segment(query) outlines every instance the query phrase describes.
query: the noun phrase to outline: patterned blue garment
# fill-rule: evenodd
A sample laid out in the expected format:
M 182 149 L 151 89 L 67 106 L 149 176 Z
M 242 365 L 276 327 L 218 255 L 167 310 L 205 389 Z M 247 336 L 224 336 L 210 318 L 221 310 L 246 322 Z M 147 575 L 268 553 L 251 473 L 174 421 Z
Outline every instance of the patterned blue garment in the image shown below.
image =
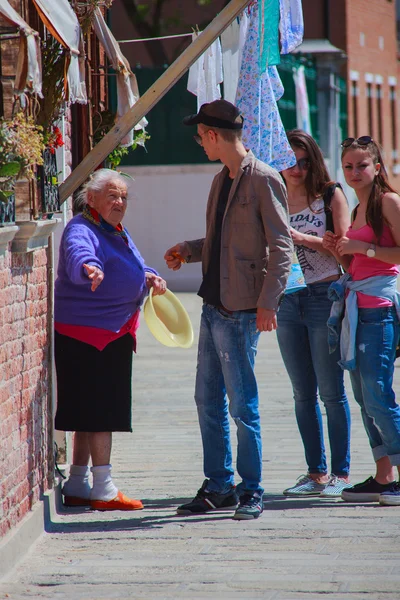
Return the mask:
M 264 74 L 260 75 L 259 70 L 259 32 L 258 3 L 251 7 L 248 30 L 244 48 L 235 103 L 241 111 L 244 117 L 243 142 L 246 147 L 252 150 L 256 157 L 277 170 L 281 171 L 294 165 L 296 161 L 294 154 L 288 142 L 278 109 L 277 102 L 283 95 L 284 89 L 277 70 L 275 66 L 268 67 Z
M 279 26 L 280 34 L 281 54 L 287 54 L 291 52 L 301 44 L 303 40 L 304 28 L 303 16 L 301 0 L 280 0 L 280 22 Z

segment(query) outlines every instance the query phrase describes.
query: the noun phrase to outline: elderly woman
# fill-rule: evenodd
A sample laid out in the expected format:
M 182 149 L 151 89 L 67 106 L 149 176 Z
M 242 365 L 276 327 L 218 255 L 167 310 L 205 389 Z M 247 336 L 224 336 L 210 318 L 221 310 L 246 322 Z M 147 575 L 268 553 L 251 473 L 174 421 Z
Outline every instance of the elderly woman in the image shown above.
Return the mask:
M 55 421 L 55 429 L 75 432 L 72 464 L 69 479 L 65 482 L 62 492 L 66 506 L 87 505 L 96 510 L 138 510 L 143 508 L 141 501 L 128 498 L 113 484 L 110 461 L 113 431 L 131 431 L 131 389 L 132 353 L 136 348 L 136 333 L 140 308 L 147 291 L 151 286 L 154 294 L 164 294 L 167 283 L 152 269 L 147 267 L 128 233 L 121 224 L 127 208 L 128 178 L 114 171 L 102 169 L 95 172 L 83 189 L 79 198 L 83 211 L 72 219 L 65 228 L 60 247 L 58 274 L 55 286 L 55 358 L 57 374 L 58 403 Z M 89 459 L 92 463 L 93 487 L 89 483 Z

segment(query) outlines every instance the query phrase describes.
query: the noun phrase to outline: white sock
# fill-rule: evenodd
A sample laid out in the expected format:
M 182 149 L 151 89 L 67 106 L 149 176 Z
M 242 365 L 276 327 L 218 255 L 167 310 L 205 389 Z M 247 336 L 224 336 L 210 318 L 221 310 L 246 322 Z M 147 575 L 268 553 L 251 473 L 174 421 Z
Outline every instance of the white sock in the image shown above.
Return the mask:
M 91 469 L 93 476 L 93 485 L 90 496 L 91 500 L 96 500 L 109 501 L 115 498 L 118 494 L 118 490 L 114 484 L 111 477 L 111 465 L 92 466 Z
M 68 480 L 63 484 L 62 493 L 67 496 L 80 497 L 78 498 L 89 499 L 91 490 L 89 482 L 89 476 L 90 472 L 88 466 L 71 465 Z

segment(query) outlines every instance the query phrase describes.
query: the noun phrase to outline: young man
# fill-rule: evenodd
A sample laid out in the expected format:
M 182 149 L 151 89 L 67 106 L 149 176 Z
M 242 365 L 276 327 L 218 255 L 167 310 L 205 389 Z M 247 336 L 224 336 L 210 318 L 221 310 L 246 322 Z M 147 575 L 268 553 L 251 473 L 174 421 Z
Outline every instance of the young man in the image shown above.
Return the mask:
M 199 292 L 204 301 L 200 329 L 195 396 L 203 444 L 205 481 L 193 501 L 178 507 L 177 514 L 192 515 L 220 509 L 236 509 L 234 519 L 257 519 L 263 510 L 261 479 L 262 452 L 257 382 L 253 371 L 259 332 L 276 330 L 276 313 L 289 273 L 293 248 L 288 222 L 286 192 L 279 174 L 247 151 L 241 140 L 243 119 L 236 107 L 223 99 L 202 105 L 198 114 L 184 118 L 184 125 L 197 125 L 196 141 L 201 144 L 209 159 L 221 161 L 225 166 L 214 178 L 209 195 L 205 238 L 180 243 L 167 250 L 164 257 L 169 269 L 180 269 L 182 262 L 202 261 L 203 279 Z M 229 428 L 227 395 L 229 399 L 229 412 L 237 425 L 237 471 L 242 480 L 235 489 Z

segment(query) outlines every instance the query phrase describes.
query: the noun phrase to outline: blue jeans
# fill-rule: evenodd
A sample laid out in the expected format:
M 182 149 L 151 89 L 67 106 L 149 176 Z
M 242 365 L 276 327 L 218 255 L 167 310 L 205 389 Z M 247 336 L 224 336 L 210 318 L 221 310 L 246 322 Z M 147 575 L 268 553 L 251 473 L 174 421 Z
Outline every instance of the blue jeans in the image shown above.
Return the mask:
M 323 433 L 322 417 L 318 401 L 317 390 L 326 409 L 328 432 L 331 451 L 331 472 L 338 476 L 347 476 L 350 468 L 350 411 L 344 387 L 344 374 L 337 362 L 340 358 L 339 349 L 329 355 L 327 322 L 332 303 L 326 295 L 331 282 L 309 284 L 306 288 L 293 294 L 285 295 L 279 310 L 277 336 L 282 357 L 293 387 L 296 419 L 303 443 L 309 474 L 328 474 Z
M 254 364 L 259 334 L 256 328 L 256 314 L 239 311 L 231 313 L 204 303 L 201 317 L 195 395 L 202 438 L 204 458 L 204 473 L 209 480 L 208 489 L 222 493 L 228 491 L 234 483 L 227 395 L 229 399 L 229 412 L 237 427 L 237 471 L 242 480 L 237 490 L 240 495 L 247 491 L 263 493 L 261 485 L 262 451 L 257 383 L 254 372 Z
M 355 398 L 361 408 L 361 412 L 364 425 L 375 461 L 388 455 L 392 465 L 400 465 L 400 407 L 395 400 L 395 394 L 392 387 L 394 370 L 395 351 L 399 336 L 399 323 L 394 306 L 389 308 L 359 309 L 356 342 L 356 369 L 350 372 L 351 381 Z

